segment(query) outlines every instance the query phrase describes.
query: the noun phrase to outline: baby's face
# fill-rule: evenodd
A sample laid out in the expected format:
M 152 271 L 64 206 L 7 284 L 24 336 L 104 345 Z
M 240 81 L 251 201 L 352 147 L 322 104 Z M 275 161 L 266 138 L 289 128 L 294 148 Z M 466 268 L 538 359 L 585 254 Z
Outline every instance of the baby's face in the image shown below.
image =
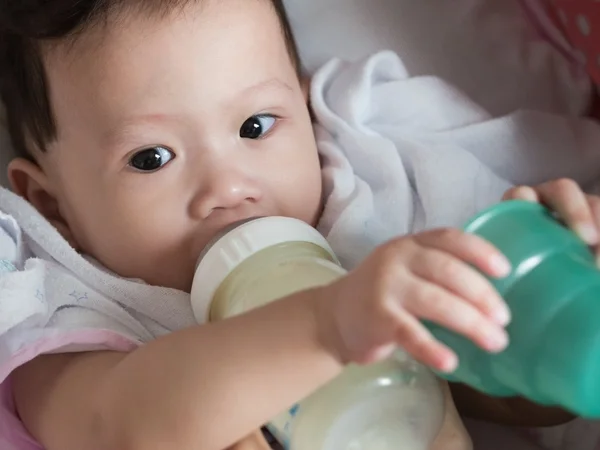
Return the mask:
M 287 51 L 276 14 L 267 1 L 223 0 L 200 3 L 171 18 L 123 17 L 82 37 L 75 45 L 47 49 L 45 57 L 59 138 L 39 159 L 62 216 L 68 224 L 78 250 L 91 255 L 120 276 L 142 279 L 151 284 L 189 290 L 198 253 L 217 232 L 232 222 L 254 216 L 284 215 L 314 224 L 320 211 L 321 177 L 318 156 L 304 96 Z

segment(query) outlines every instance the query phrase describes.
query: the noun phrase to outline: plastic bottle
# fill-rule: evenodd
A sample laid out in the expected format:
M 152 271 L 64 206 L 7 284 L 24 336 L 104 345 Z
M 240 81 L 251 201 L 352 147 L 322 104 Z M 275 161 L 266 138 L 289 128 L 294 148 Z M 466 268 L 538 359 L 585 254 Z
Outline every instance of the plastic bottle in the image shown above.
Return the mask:
M 513 267 L 512 273 L 504 279 L 489 279 L 511 308 L 513 320 L 507 329 L 510 339 L 509 347 L 502 353 L 495 355 L 487 353 L 462 337 L 434 325 L 428 325 L 435 336 L 456 351 L 460 361 L 459 369 L 447 379 L 465 383 L 486 393 L 498 396 L 524 396 L 540 404 L 560 406 L 584 417 L 600 419 L 600 276 L 594 256 L 586 244 L 554 216 L 549 210 L 538 204 L 520 201 L 502 203 L 479 214 L 466 225 L 465 230 L 485 238 L 506 255 Z
M 370 366 L 350 365 L 335 379 L 308 397 L 273 419 L 268 426 L 273 435 L 285 446 L 292 450 L 427 450 L 439 432 L 443 420 L 444 400 L 441 386 L 433 373 L 399 351 L 393 358 Z M 192 289 L 192 304 L 198 321 L 221 320 L 247 311 L 301 290 L 330 283 L 345 273 L 326 241 L 315 229 L 297 219 L 270 217 L 252 220 L 232 227 L 209 245 L 199 260 Z

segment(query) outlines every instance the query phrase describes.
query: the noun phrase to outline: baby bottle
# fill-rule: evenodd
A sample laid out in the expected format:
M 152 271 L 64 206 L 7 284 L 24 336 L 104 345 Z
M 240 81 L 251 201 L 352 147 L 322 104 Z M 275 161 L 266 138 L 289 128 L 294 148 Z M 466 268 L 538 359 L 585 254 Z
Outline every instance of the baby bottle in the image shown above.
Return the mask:
M 462 337 L 434 325 L 428 325 L 436 336 L 456 351 L 460 361 L 459 367 L 449 380 L 463 382 L 489 394 L 500 396 L 524 396 L 540 404 L 561 406 L 581 416 L 600 419 L 600 273 L 597 269 L 594 256 L 585 243 L 559 221 L 550 211 L 538 204 L 521 201 L 503 202 L 483 212 L 468 223 L 465 230 L 485 238 L 506 255 L 513 265 L 512 273 L 504 279 L 489 279 L 511 308 L 513 320 L 507 329 L 510 339 L 509 347 L 501 354 L 493 355 L 481 350 Z
M 399 351 L 390 359 L 368 366 L 350 365 L 334 380 L 272 419 L 267 426 L 277 440 L 287 448 L 294 450 L 427 450 L 437 435 L 443 419 L 444 401 L 442 389 L 434 374 L 426 368 Z M 251 220 L 234 225 L 217 237 L 205 250 L 199 259 L 191 294 L 194 313 L 199 322 L 221 320 L 247 311 L 301 290 L 330 283 L 345 274 L 325 239 L 313 227 L 295 219 L 279 217 L 265 217 Z

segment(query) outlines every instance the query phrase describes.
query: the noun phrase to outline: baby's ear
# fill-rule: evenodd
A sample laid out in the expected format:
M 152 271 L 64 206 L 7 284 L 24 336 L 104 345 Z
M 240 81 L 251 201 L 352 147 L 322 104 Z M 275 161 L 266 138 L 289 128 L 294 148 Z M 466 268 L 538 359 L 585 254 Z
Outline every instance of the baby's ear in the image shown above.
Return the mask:
M 8 176 L 13 192 L 25 199 L 39 211 L 59 232 L 71 245 L 76 248 L 76 242 L 69 226 L 67 222 L 61 213 L 58 200 L 47 175 L 39 165 L 33 162 L 23 158 L 16 158 L 11 161 L 8 166 Z

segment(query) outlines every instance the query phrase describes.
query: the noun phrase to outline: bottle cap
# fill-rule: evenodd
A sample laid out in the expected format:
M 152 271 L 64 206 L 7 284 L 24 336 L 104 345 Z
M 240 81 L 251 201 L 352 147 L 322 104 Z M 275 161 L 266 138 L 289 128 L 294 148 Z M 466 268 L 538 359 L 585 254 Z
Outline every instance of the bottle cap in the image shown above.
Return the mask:
M 264 217 L 234 224 L 222 231 L 205 249 L 199 257 L 193 281 L 191 292 L 191 302 L 194 315 L 198 323 L 205 323 L 208 319 L 211 303 L 215 293 L 229 274 L 244 261 L 256 253 L 272 246 L 288 242 L 305 242 L 314 244 L 322 248 L 330 254 L 333 260 L 337 262 L 335 255 L 324 237 L 313 227 L 297 219 L 285 217 Z

